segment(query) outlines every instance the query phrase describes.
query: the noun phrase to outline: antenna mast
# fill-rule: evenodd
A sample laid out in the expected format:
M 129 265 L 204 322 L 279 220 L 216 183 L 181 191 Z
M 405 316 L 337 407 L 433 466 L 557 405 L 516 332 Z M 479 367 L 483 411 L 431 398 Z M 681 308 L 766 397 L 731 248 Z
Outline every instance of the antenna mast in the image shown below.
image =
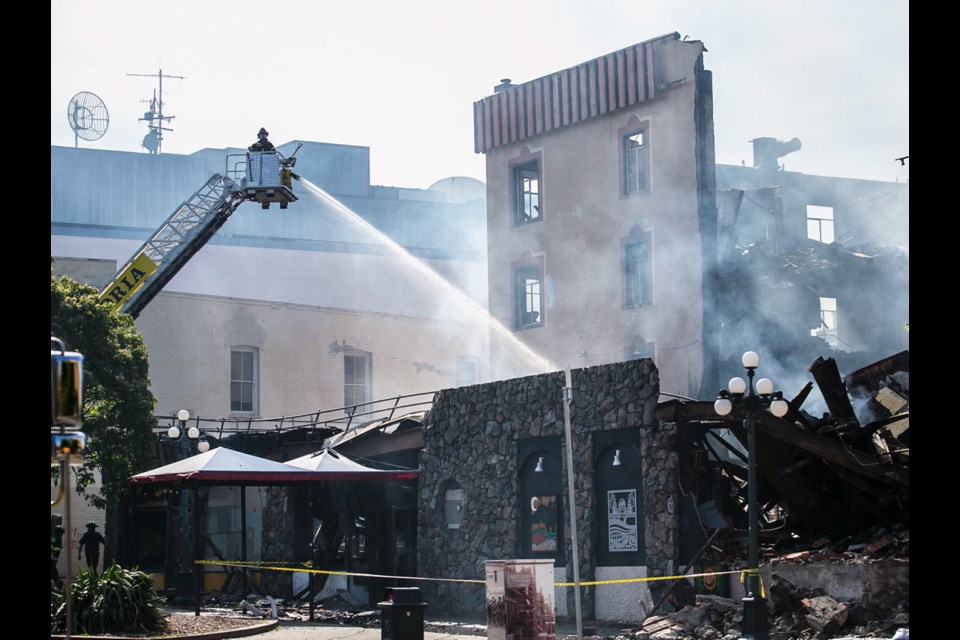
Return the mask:
M 128 76 L 149 77 L 159 77 L 159 91 L 155 91 L 153 98 L 150 102 L 150 108 L 139 121 L 147 121 L 149 131 L 142 144 L 152 153 L 160 154 L 162 150 L 163 131 L 172 131 L 172 129 L 163 127 L 163 122 L 172 120 L 175 116 L 164 116 L 163 111 L 164 102 L 162 97 L 164 77 L 184 80 L 183 76 L 164 75 L 161 68 L 157 74 L 127 74 Z

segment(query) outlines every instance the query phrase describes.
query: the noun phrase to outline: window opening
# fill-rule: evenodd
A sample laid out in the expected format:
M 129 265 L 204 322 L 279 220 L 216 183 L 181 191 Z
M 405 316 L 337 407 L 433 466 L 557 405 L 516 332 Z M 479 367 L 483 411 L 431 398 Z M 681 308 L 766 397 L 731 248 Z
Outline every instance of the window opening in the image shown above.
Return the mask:
M 649 242 L 649 233 L 645 233 L 642 238 L 630 238 L 624 246 L 625 294 L 625 303 L 627 307 L 636 307 L 652 304 L 652 263 Z
M 515 273 L 516 321 L 515 325 L 517 329 L 525 329 L 540 326 L 542 322 L 542 286 L 540 270 L 537 266 L 519 268 Z
M 807 238 L 825 243 L 830 243 L 834 242 L 834 212 L 833 207 L 814 205 L 807 205 Z
M 647 190 L 648 156 L 648 151 L 646 143 L 646 130 L 639 130 L 623 136 L 624 173 L 624 194 L 629 195 Z
M 540 199 L 539 168 L 537 160 L 513 167 L 515 224 L 524 224 L 540 220 Z
M 822 338 L 833 347 L 838 347 L 839 343 L 837 325 L 837 302 L 836 298 L 824 297 L 820 297 L 820 310 L 821 326 L 815 329 L 811 330 L 811 335 Z
M 257 409 L 257 350 L 252 348 L 234 348 L 231 353 L 230 407 L 232 412 L 255 413 Z
M 372 364 L 370 353 L 358 353 L 356 354 L 344 354 L 344 406 L 351 415 L 357 407 L 361 407 L 371 399 L 371 393 L 370 389 Z

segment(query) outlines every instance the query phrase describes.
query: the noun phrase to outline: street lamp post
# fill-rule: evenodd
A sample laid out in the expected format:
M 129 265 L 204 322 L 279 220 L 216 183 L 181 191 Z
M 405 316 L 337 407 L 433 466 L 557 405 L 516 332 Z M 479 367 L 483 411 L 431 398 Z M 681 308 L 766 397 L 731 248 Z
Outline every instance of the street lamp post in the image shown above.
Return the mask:
M 189 493 L 185 488 L 180 490 L 180 533 L 179 556 L 176 591 L 176 600 L 182 604 L 192 603 L 195 583 L 191 555 L 190 530 L 188 526 L 190 506 Z M 193 453 L 194 449 L 201 453 L 209 450 L 209 444 L 205 439 L 201 439 L 201 430 L 195 426 L 187 427 L 187 423 L 190 418 L 189 411 L 182 409 L 175 415 L 181 426 L 173 425 L 167 430 L 167 438 L 168 442 L 179 444 L 179 452 L 178 459 L 182 460 L 187 458 Z
M 758 508 L 756 470 L 756 431 L 755 416 L 757 411 L 769 409 L 774 416 L 781 417 L 788 412 L 788 404 L 782 397 L 782 392 L 773 390 L 773 382 L 766 378 L 758 379 L 754 392 L 754 375 L 760 361 L 759 355 L 753 351 L 747 351 L 742 357 L 742 365 L 746 368 L 748 380 L 737 377 L 730 379 L 727 389 L 720 391 L 714 405 L 715 413 L 726 417 L 736 405 L 743 410 L 743 424 L 748 440 L 748 529 L 749 537 L 746 593 L 743 599 L 743 637 L 752 640 L 767 640 L 769 636 L 769 623 L 766 610 L 766 604 L 760 584 L 758 542 Z

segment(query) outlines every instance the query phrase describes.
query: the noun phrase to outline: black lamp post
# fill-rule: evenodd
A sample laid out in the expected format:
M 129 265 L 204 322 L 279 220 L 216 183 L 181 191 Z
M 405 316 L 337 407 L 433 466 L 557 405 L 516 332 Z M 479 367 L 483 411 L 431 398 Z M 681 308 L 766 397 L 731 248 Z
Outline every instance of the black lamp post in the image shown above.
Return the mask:
M 188 526 L 190 506 L 189 493 L 185 488 L 180 490 L 180 506 L 181 510 L 179 556 L 176 592 L 176 601 L 182 604 L 189 604 L 193 602 L 193 595 L 195 587 L 193 564 L 191 557 L 190 530 Z M 179 444 L 179 461 L 188 458 L 195 450 L 201 453 L 209 450 L 209 444 L 205 438 L 201 439 L 201 430 L 195 426 L 187 428 L 187 422 L 191 416 L 187 410 L 181 408 L 176 417 L 181 426 L 173 425 L 167 430 L 167 441 Z
M 742 363 L 747 371 L 748 381 L 736 376 L 728 382 L 728 390 L 721 390 L 714 404 L 715 413 L 726 417 L 736 405 L 743 410 L 743 423 L 748 439 L 748 511 L 749 551 L 746 593 L 743 599 L 743 638 L 754 640 L 769 640 L 769 629 L 765 598 L 761 595 L 758 550 L 758 508 L 756 470 L 756 437 L 755 412 L 768 409 L 774 416 L 781 417 L 788 412 L 788 404 L 782 397 L 782 392 L 774 392 L 772 381 L 766 378 L 758 379 L 754 392 L 754 376 L 760 360 L 759 355 L 753 351 L 747 351 L 742 357 Z

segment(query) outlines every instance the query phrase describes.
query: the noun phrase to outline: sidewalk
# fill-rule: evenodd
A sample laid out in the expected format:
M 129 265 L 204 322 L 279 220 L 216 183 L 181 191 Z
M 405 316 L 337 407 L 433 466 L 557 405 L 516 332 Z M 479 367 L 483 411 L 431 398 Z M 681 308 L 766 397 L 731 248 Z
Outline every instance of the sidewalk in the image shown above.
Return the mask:
M 366 626 L 315 621 L 311 622 L 291 619 L 253 621 L 249 627 L 194 635 L 166 636 L 180 640 L 222 640 L 228 638 L 252 637 L 264 640 L 382 640 L 383 634 L 380 625 Z M 427 615 L 424 620 L 423 640 L 475 640 L 479 637 L 487 638 L 486 621 L 480 617 L 457 617 L 447 616 L 437 619 Z M 556 640 L 577 639 L 576 620 L 560 620 L 557 625 Z M 621 635 L 622 629 L 605 627 L 597 628 L 583 625 L 584 636 L 598 635 L 602 637 Z M 70 637 L 86 640 L 144 640 L 143 636 L 136 638 L 126 638 L 119 636 L 80 636 L 74 635 Z M 51 635 L 50 639 L 64 639 L 65 635 Z M 394 640 L 405 640 L 400 634 L 395 634 Z

